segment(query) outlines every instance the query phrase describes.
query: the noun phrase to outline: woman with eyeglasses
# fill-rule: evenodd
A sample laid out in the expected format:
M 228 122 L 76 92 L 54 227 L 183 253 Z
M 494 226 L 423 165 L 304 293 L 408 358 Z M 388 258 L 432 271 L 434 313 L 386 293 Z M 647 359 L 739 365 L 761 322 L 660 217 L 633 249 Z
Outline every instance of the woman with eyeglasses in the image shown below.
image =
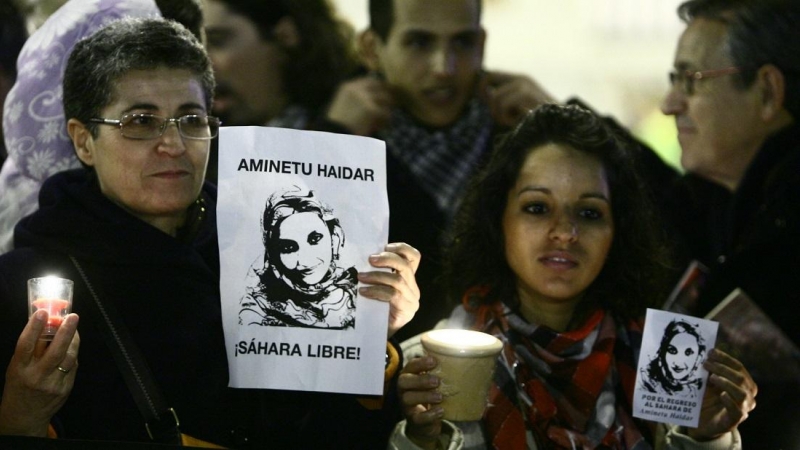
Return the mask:
M 180 431 L 198 439 L 227 447 L 321 448 L 352 448 L 359 443 L 385 442 L 395 412 L 368 411 L 353 396 L 313 393 L 228 389 L 228 369 L 221 318 L 219 286 L 220 269 L 215 210 L 216 188 L 204 180 L 211 139 L 217 135 L 219 120 L 209 116 L 214 82 L 210 61 L 201 43 L 177 23 L 158 19 L 118 20 L 75 46 L 65 69 L 63 94 L 67 131 L 84 168 L 61 172 L 47 179 L 40 193 L 40 210 L 22 220 L 16 229 L 15 250 L 0 257 L 0 382 L 4 387 L 0 408 L 0 447 L 4 448 L 3 435 L 56 436 L 74 439 L 176 443 L 170 436 L 160 439 L 156 424 L 146 422 L 124 377 L 139 380 L 138 372 L 121 369 L 115 361 L 114 342 L 126 329 L 171 411 L 157 411 L 162 421 L 180 421 Z M 359 280 L 371 285 L 360 293 L 365 297 L 390 302 L 393 316 L 389 329 L 394 331 L 412 318 L 419 296 L 414 277 L 420 254 L 406 244 L 390 244 L 385 252 L 370 258 L 372 265 L 395 271 L 359 273 Z M 49 345 L 39 338 L 49 314 L 39 310 L 28 320 L 26 280 L 51 274 L 75 281 L 73 307 Z M 109 311 L 117 311 L 108 330 L 104 331 Z M 327 433 L 346 428 L 349 434 Z M 127 349 L 119 359 L 128 360 Z
M 79 40 L 88 36 L 112 21 L 124 17 L 150 17 L 161 16 L 179 22 L 199 38 L 202 34 L 203 14 L 199 0 L 70 0 L 64 3 L 25 43 L 17 64 L 19 70 L 15 84 L 9 92 L 3 127 L 4 136 L 7 143 L 8 159 L 0 172 L 0 255 L 13 249 L 13 230 L 18 221 L 38 208 L 38 193 L 44 181 L 55 173 L 81 166 L 67 133 L 63 110 L 61 85 L 63 78 L 63 69 L 70 51 Z

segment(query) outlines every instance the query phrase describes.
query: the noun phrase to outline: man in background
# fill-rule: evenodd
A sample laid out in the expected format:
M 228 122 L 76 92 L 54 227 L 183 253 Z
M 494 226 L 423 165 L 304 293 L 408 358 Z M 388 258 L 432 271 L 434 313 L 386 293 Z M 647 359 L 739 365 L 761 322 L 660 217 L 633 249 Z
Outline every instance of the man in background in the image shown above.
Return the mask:
M 631 143 L 640 147 L 645 176 L 657 201 L 670 245 L 674 246 L 680 270 L 695 260 L 709 269 L 697 287 L 698 295 L 692 313 L 702 318 L 739 287 L 796 346 L 800 346 L 800 316 L 789 312 L 789 308 L 800 303 L 800 257 L 800 127 L 800 26 L 800 4 L 794 0 L 688 0 L 678 8 L 678 15 L 687 25 L 678 42 L 670 79 L 671 87 L 662 104 L 662 113 L 675 117 L 684 174 L 677 173 L 660 160 L 656 154 L 629 135 Z M 788 355 L 783 366 L 740 357 L 758 384 L 757 406 L 739 428 L 746 447 L 779 449 L 800 448 L 800 381 L 794 374 L 800 366 L 800 354 Z M 767 362 L 776 349 L 764 340 L 771 331 L 749 328 L 734 332 L 750 334 L 747 346 L 754 346 Z M 742 399 L 720 398 L 721 402 L 738 402 Z
M 337 18 L 331 5 L 325 0 L 207 0 L 204 9 L 208 49 L 218 80 L 214 109 L 225 125 L 265 125 L 292 128 L 305 128 L 308 122 L 329 100 L 336 87 L 354 71 L 357 65 L 352 45 L 353 32 L 349 24 Z
M 271 126 L 304 130 L 319 115 L 340 83 L 352 75 L 358 65 L 353 48 L 353 29 L 348 23 L 338 18 L 328 0 L 206 0 L 204 9 L 208 52 L 213 64 L 218 83 L 215 95 L 214 114 L 220 117 L 224 126 Z M 207 175 L 210 180 L 216 180 L 217 168 L 216 148 L 213 148 Z

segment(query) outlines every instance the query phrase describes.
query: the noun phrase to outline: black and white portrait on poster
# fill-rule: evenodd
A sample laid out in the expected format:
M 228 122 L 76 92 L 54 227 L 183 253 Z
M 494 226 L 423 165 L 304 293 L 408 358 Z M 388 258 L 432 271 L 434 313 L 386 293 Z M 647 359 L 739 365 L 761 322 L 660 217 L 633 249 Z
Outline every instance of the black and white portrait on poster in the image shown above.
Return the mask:
M 698 370 L 705 359 L 707 351 L 704 339 L 698 329 L 698 325 L 682 319 L 677 319 L 669 322 L 663 333 L 657 353 L 651 357 L 650 361 L 640 373 L 641 386 L 649 392 L 689 398 L 697 398 L 698 391 L 703 387 L 703 380 Z
M 372 395 L 382 395 L 389 304 L 359 296 L 358 272 L 375 270 L 369 263 L 369 256 L 382 251 L 387 242 L 389 212 L 386 185 L 385 144 L 379 140 L 355 136 L 264 127 L 227 127 L 220 130 L 217 216 L 219 235 L 222 312 L 231 387 L 314 391 Z
M 716 322 L 660 310 L 648 309 L 643 332 L 641 349 L 639 357 L 637 379 L 634 395 L 634 416 L 655 421 L 693 427 L 697 426 L 707 381 L 708 373 L 702 366 L 715 342 L 718 326 Z
M 354 328 L 355 323 L 355 305 L 357 274 L 355 267 L 340 266 L 340 256 L 345 243 L 345 233 L 332 209 L 324 205 L 312 190 L 305 190 L 294 186 L 288 190 L 274 193 L 267 200 L 261 220 L 264 253 L 248 271 L 249 284 L 241 302 L 240 323 L 246 325 L 279 326 L 336 329 Z

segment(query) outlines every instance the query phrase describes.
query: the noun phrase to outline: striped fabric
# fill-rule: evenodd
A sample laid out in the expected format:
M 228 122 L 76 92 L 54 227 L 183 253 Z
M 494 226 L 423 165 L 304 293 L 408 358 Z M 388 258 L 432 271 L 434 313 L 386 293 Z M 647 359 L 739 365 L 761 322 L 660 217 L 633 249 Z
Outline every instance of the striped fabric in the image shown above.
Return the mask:
M 387 144 L 387 150 L 407 167 L 421 187 L 435 200 L 438 207 L 449 219 L 454 215 L 467 182 L 484 155 L 489 150 L 493 123 L 488 107 L 477 99 L 473 99 L 468 105 L 466 111 L 455 124 L 445 129 L 428 129 L 418 124 L 411 116 L 399 109 L 392 112 L 391 125 L 381 137 Z

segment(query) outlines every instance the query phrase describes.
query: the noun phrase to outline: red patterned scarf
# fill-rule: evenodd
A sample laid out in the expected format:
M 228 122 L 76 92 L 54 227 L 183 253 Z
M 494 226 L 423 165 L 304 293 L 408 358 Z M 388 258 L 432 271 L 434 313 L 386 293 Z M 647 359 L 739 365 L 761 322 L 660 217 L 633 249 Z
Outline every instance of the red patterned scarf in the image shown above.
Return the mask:
M 631 417 L 631 405 L 636 373 L 636 364 L 634 348 L 638 349 L 641 341 L 641 326 L 634 322 L 619 328 L 612 316 L 602 309 L 595 309 L 580 327 L 562 334 L 546 327 L 528 323 L 499 301 L 474 307 L 476 295 L 485 296 L 485 290 L 469 291 L 464 299 L 465 306 L 476 318 L 473 328 L 495 335 L 504 342 L 504 349 L 498 364 L 484 421 L 486 438 L 491 448 L 504 450 L 527 449 L 527 440 L 534 440 L 538 449 L 631 449 L 645 443 L 641 432 L 650 434 L 650 430 Z

